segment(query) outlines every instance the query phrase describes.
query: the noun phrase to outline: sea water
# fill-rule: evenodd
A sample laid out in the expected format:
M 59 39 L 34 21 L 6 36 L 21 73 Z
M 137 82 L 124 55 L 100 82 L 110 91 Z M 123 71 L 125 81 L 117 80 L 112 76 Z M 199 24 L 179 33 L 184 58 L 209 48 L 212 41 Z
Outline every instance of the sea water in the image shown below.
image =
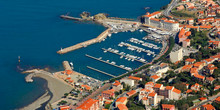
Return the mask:
M 110 77 L 86 68 L 86 66 L 90 66 L 96 68 L 114 75 L 119 75 L 127 71 L 100 62 L 89 58 L 84 55 L 87 54 L 97 57 L 101 57 L 105 60 L 115 61 L 117 65 L 123 65 L 134 68 L 139 67 L 142 63 L 129 61 L 119 58 L 120 56 L 109 53 L 103 53 L 102 48 L 114 48 L 127 53 L 144 56 L 149 62 L 152 58 L 141 54 L 129 51 L 125 48 L 118 47 L 117 44 L 121 42 L 121 41 L 128 42 L 127 40 L 132 37 L 141 38 L 147 35 L 147 33 L 137 31 L 132 33 L 131 32 L 114 34 L 103 42 L 99 43 L 62 55 L 57 54 L 56 51 L 62 48 L 70 46 L 83 41 L 91 39 L 96 37 L 106 29 L 103 26 L 89 22 L 83 23 L 60 19 L 59 15 L 69 13 L 70 15 L 78 17 L 81 12 L 86 11 L 90 12 L 93 15 L 99 13 L 107 13 L 111 16 L 116 17 L 131 18 L 136 19 L 147 12 L 143 7 L 150 7 L 149 12 L 157 11 L 162 6 L 168 4 L 171 0 L 0 0 L 0 67 L 1 73 L 0 82 L 1 88 L 0 92 L 1 98 L 0 104 L 1 108 L 7 110 L 19 108 L 28 104 L 35 100 L 45 92 L 44 88 L 45 84 L 45 81 L 38 78 L 32 83 L 26 83 L 24 79 L 25 74 L 20 74 L 17 69 L 18 63 L 18 56 L 21 56 L 21 62 L 19 65 L 22 67 L 32 66 L 39 67 L 48 67 L 55 71 L 63 70 L 62 61 L 66 60 L 74 63 L 74 70 L 95 78 L 102 80 L 110 79 Z M 154 51 L 158 53 L 160 51 Z

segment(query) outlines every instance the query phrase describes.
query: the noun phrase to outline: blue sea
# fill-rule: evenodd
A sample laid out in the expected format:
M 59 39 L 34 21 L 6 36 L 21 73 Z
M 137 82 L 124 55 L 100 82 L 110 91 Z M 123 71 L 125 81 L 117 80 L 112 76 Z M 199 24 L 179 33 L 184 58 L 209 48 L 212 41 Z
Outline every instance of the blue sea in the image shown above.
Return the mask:
M 137 55 L 151 61 L 153 57 L 148 57 L 143 53 L 138 53 L 129 51 L 125 48 L 123 48 L 116 46 L 122 41 L 127 43 L 129 38 L 134 37 L 140 39 L 148 34 L 147 33 L 136 31 L 132 33 L 130 32 L 114 34 L 103 42 L 99 43 L 62 55 L 57 54 L 56 51 L 62 48 L 96 37 L 106 29 L 103 26 L 89 22 L 78 22 L 61 19 L 59 16 L 68 12 L 73 16 L 77 16 L 78 17 L 81 12 L 86 11 L 90 12 L 93 15 L 99 13 L 107 13 L 111 16 L 116 17 L 131 18 L 136 19 L 147 12 L 143 7 L 150 7 L 149 12 L 153 12 L 159 10 L 161 6 L 168 4 L 171 0 L 0 0 L 0 75 L 1 73 L 0 82 L 1 89 L 0 92 L 1 98 L 0 105 L 1 109 L 10 110 L 22 107 L 32 102 L 44 93 L 46 84 L 45 80 L 36 77 L 34 83 L 26 83 L 24 79 L 26 75 L 21 73 L 17 70 L 18 62 L 18 56 L 21 56 L 21 63 L 19 64 L 22 68 L 34 66 L 42 68 L 49 67 L 51 71 L 58 71 L 63 70 L 62 63 L 65 60 L 73 62 L 75 70 L 82 73 L 100 80 L 108 80 L 110 77 L 94 71 L 87 69 L 86 66 L 90 66 L 96 68 L 114 75 L 119 75 L 127 71 L 99 62 L 89 58 L 84 55 L 87 54 L 97 57 L 102 57 L 102 59 L 116 62 L 116 64 L 132 67 L 133 69 L 139 67 L 143 63 L 128 61 L 124 59 L 120 59 L 119 56 L 109 53 L 103 53 L 102 48 L 114 48 L 127 53 Z M 153 51 L 159 53 L 158 49 Z M 162 46 L 159 43 L 158 46 Z

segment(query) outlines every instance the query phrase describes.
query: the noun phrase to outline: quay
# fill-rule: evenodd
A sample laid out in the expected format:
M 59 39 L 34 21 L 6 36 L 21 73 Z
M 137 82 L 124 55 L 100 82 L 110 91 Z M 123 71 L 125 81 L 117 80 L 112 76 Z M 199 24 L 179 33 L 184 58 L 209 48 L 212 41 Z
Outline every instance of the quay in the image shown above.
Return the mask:
M 64 19 L 75 20 L 80 21 L 84 20 L 83 19 L 70 16 L 66 15 L 61 15 L 60 17 Z
M 116 76 L 110 74 L 97 69 L 93 68 L 89 66 L 86 67 L 88 68 L 95 71 L 102 73 L 115 78 Z
M 79 43 L 75 45 L 62 49 L 56 52 L 59 54 L 64 54 L 69 52 L 72 51 L 85 47 L 87 47 L 89 45 L 99 42 L 103 41 L 108 35 L 109 33 L 110 35 L 110 28 L 109 28 L 103 32 L 97 37 L 93 39 L 86 41 L 85 41 L 81 43 Z
M 68 61 L 63 61 L 63 66 L 65 70 L 72 70 L 71 66 L 70 66 Z
M 32 76 L 33 78 L 34 74 L 29 74 L 25 77 L 25 81 L 28 82 L 33 82 Z
M 100 59 L 89 55 L 88 54 L 84 55 L 86 56 L 93 59 L 100 61 L 104 63 L 106 63 L 119 68 L 129 71 L 132 71 L 128 69 L 127 69 L 124 67 L 119 66 L 115 64 L 113 64 L 111 63 Z
M 125 55 L 120 55 L 119 53 L 115 53 L 104 48 L 102 48 L 102 50 L 107 51 L 114 54 L 118 54 L 117 55 L 129 58 L 130 57 L 128 57 Z M 134 60 L 142 63 L 147 64 L 147 62 L 141 61 L 137 59 L 134 59 Z

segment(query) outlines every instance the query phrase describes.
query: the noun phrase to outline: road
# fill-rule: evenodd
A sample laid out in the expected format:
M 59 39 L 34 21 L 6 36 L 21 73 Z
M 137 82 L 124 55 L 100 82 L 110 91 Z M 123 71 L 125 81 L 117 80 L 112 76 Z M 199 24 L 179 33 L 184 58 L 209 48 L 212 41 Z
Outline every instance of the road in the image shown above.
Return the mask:
M 191 110 L 196 107 L 199 107 L 205 104 L 206 103 L 210 102 L 208 101 L 213 101 L 214 100 L 218 97 L 220 96 L 220 93 L 219 93 L 216 95 L 208 98 L 208 100 L 201 103 L 195 106 L 189 108 L 188 110 Z
M 170 16 L 170 13 L 171 9 L 172 9 L 177 5 L 178 1 L 179 0 L 172 0 L 170 4 L 168 6 L 163 12 L 164 15 L 166 16 Z

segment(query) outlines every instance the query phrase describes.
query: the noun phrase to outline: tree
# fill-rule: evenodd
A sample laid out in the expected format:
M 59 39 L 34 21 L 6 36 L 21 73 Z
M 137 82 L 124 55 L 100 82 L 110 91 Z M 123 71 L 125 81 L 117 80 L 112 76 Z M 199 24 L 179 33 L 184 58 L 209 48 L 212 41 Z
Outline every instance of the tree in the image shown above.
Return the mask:
M 57 104 L 59 105 L 63 105 L 67 103 L 67 101 L 63 100 L 62 100 Z
M 111 104 L 106 104 L 105 107 L 105 109 L 109 109 Z

